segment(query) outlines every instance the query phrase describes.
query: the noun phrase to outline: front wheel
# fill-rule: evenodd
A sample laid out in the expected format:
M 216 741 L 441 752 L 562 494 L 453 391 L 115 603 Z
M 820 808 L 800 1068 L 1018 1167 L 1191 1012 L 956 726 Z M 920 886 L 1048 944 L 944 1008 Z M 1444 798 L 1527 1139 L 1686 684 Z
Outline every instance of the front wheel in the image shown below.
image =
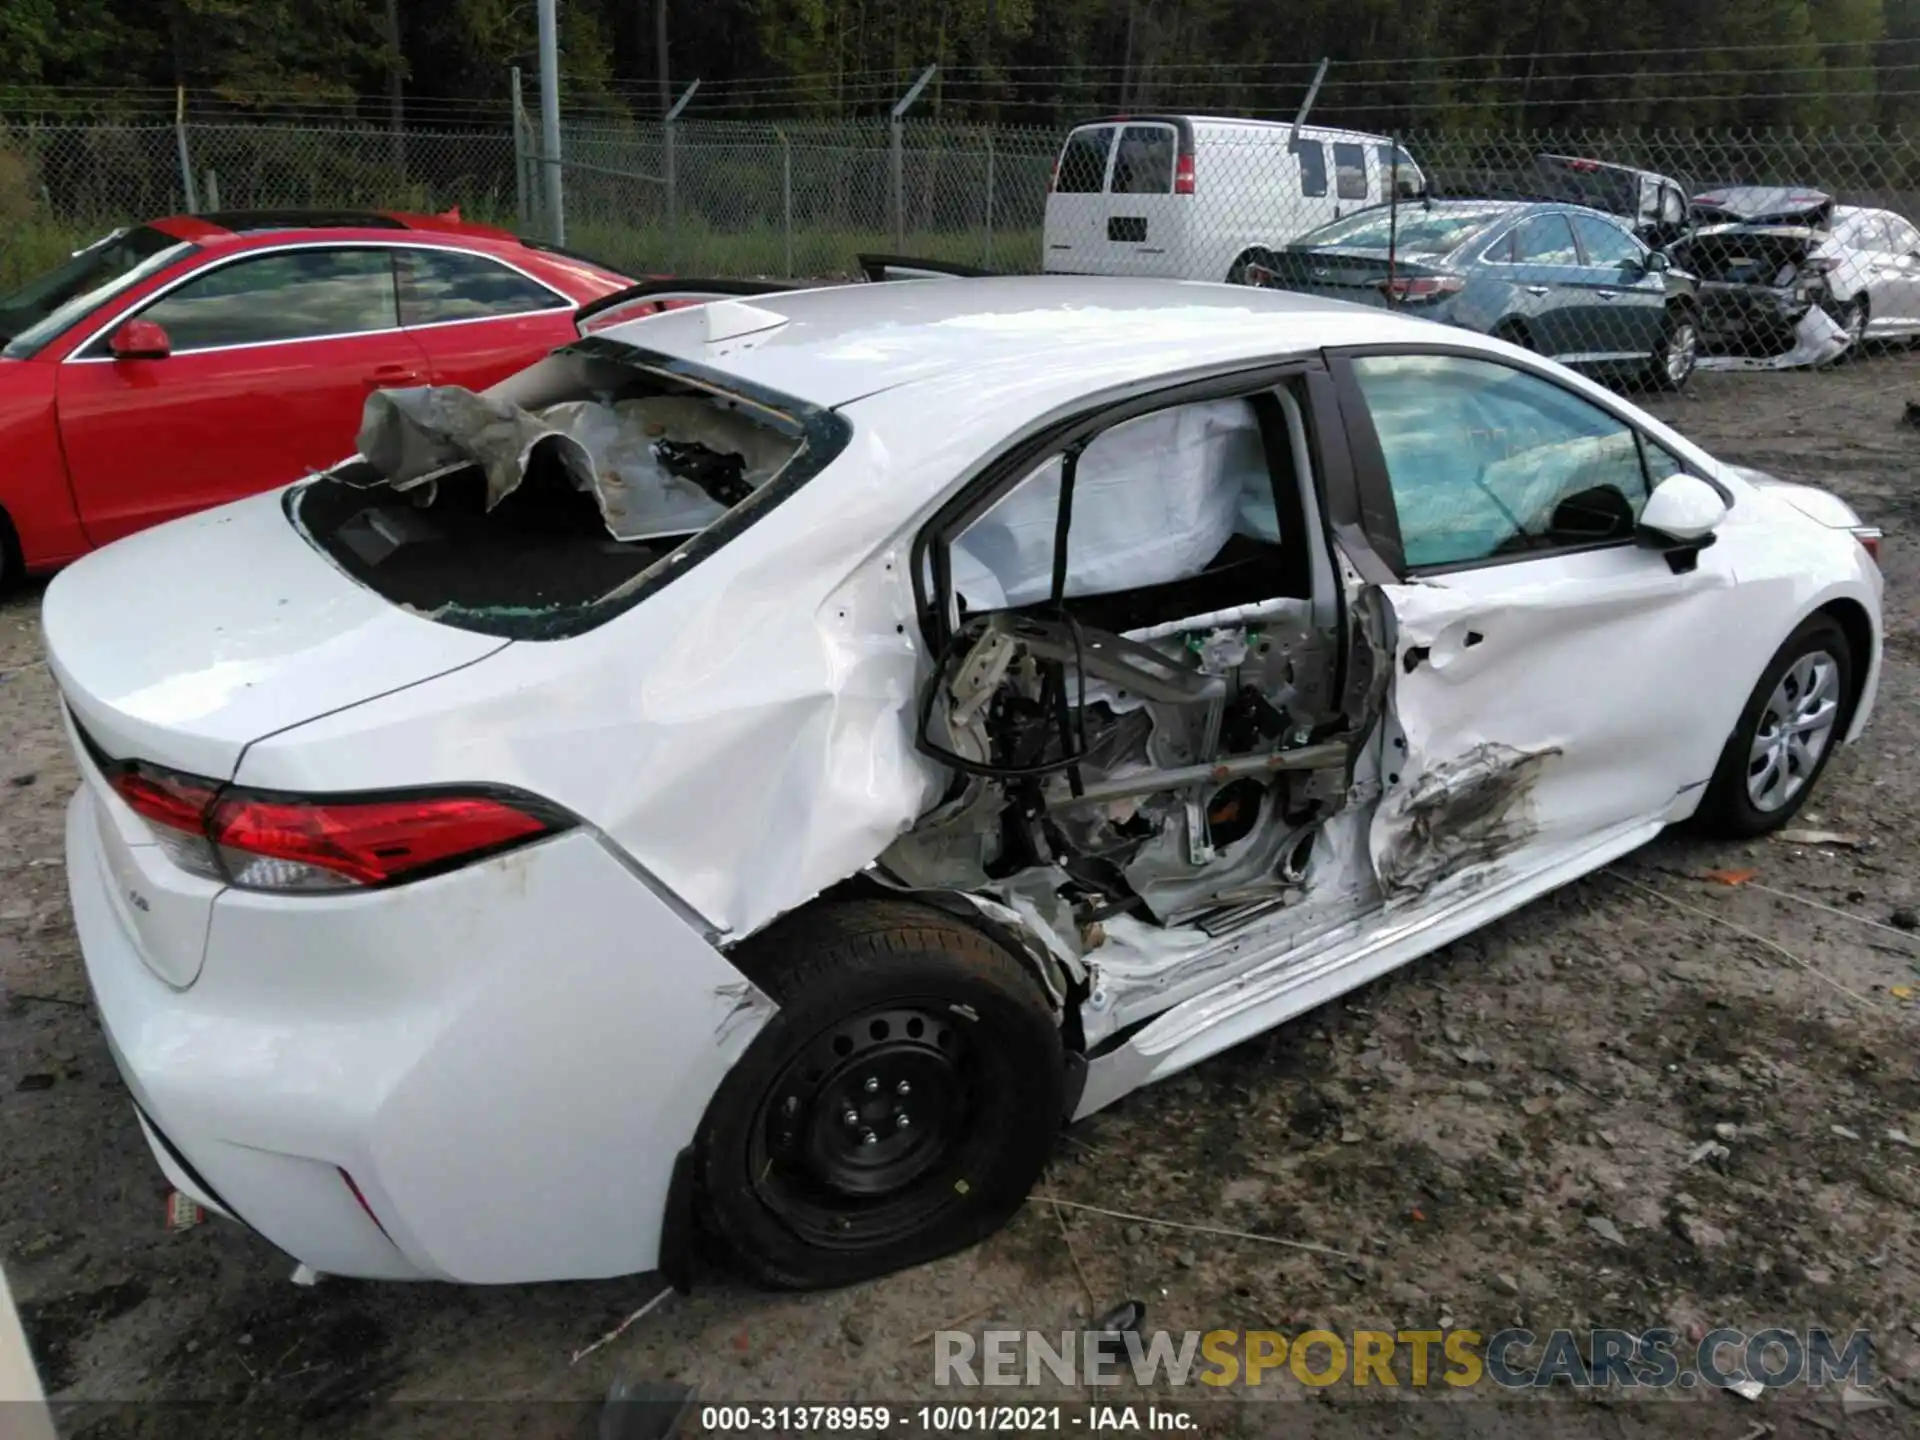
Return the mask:
M 779 923 L 741 949 L 740 965 L 781 1007 L 718 1088 L 695 1140 L 708 1221 L 740 1267 L 759 1283 L 796 1290 L 846 1285 L 939 1257 L 986 1238 L 1010 1217 L 1038 1179 L 1063 1118 L 1064 1068 L 1060 1031 L 1046 998 L 1021 961 L 984 934 L 929 906 L 893 900 L 830 904 Z
M 1697 322 L 1687 310 L 1679 309 L 1668 314 L 1650 360 L 1650 377 L 1657 388 L 1673 392 L 1682 391 L 1692 378 L 1699 359 L 1700 337 Z
M 1276 276 L 1278 268 L 1277 260 L 1271 251 L 1263 249 L 1254 249 L 1241 254 L 1232 264 L 1226 277 L 1226 284 L 1273 286 L 1274 280 L 1262 279 L 1257 272 L 1262 272 L 1269 277 Z
M 1751 838 L 1782 828 L 1802 808 L 1841 738 L 1850 703 L 1853 657 L 1844 630 L 1829 616 L 1815 615 L 1791 635 L 1763 672 L 1722 754 L 1697 817 L 1703 830 L 1728 838 Z

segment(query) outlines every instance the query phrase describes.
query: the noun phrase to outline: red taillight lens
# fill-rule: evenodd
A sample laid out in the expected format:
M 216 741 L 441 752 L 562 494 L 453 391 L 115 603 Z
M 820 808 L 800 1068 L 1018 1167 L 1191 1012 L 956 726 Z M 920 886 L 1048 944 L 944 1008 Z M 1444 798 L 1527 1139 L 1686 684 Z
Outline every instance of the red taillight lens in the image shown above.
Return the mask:
M 1060 159 L 1056 157 L 1051 170 L 1048 189 L 1050 193 L 1057 193 L 1060 168 Z
M 206 814 L 219 788 L 210 782 L 149 766 L 133 763 L 109 775 L 110 785 L 126 804 L 146 821 L 192 835 L 204 835 Z
M 1195 158 L 1191 153 L 1178 156 L 1174 178 L 1174 193 L 1180 195 L 1192 195 L 1196 193 L 1195 182 Z
M 387 884 L 422 877 L 570 827 L 571 818 L 529 796 L 489 791 L 374 795 L 337 801 L 255 793 L 138 762 L 114 762 L 95 753 L 107 782 L 123 802 L 152 827 L 156 841 L 178 866 L 202 877 L 245 888 L 275 891 L 326 891 Z
M 1858 542 L 1877 565 L 1880 560 L 1880 549 L 1883 533 L 1879 527 L 1859 526 L 1853 528 L 1852 532 Z
M 1459 292 L 1464 288 L 1465 279 L 1455 276 L 1400 276 L 1381 282 L 1380 289 L 1395 303 L 1411 304 L 1431 302 Z
M 332 802 L 260 797 L 232 791 L 215 804 L 208 831 L 234 884 L 256 888 L 312 890 L 383 884 L 474 859 L 555 830 L 553 819 L 486 795 L 432 795 L 419 798 Z

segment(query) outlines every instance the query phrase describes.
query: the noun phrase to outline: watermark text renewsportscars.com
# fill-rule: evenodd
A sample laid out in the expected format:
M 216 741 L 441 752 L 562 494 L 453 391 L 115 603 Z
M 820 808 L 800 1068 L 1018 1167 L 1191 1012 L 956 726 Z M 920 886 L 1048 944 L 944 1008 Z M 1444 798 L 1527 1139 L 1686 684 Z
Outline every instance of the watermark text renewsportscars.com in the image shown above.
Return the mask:
M 1489 1333 L 1466 1329 L 1277 1332 L 1225 1330 L 1112 1334 L 1007 1330 L 937 1332 L 934 1337 L 934 1384 L 944 1387 L 1035 1386 L 1049 1381 L 1081 1385 L 1257 1386 L 1289 1379 L 1306 1386 L 1539 1389 L 1562 1385 L 1577 1389 L 1708 1387 L 1741 1389 L 1874 1384 L 1870 1332 L 1716 1329 L 1695 1342 L 1670 1329 L 1629 1330 L 1594 1328 L 1584 1336 L 1567 1328 L 1542 1333 L 1512 1328 Z

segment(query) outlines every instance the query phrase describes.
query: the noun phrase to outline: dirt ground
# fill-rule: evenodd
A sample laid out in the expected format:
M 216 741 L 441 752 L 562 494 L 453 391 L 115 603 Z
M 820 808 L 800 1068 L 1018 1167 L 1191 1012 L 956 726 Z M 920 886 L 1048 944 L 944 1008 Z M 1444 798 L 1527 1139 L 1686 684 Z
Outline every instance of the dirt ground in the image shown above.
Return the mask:
M 1600 1400 L 1436 1397 L 1360 1405 L 1287 1383 L 1223 1396 L 1182 1392 L 1209 1434 L 1691 1434 L 1699 1437 L 1893 1435 L 1920 1427 L 1920 1080 L 1915 1074 L 1920 896 L 1920 504 L 1913 474 L 1920 433 L 1901 421 L 1907 397 L 1920 397 L 1920 357 L 1883 356 L 1829 374 L 1700 377 L 1693 394 L 1655 407 L 1723 457 L 1832 486 L 1887 530 L 1888 654 L 1877 717 L 1863 744 L 1839 756 L 1802 823 L 1857 837 L 1857 843 L 1714 846 L 1674 835 L 1361 992 L 1113 1107 L 1067 1134 L 1044 1190 L 1083 1205 L 1336 1247 L 1351 1260 L 1031 1203 L 1003 1233 L 973 1251 L 880 1283 L 818 1296 L 765 1296 L 715 1273 L 577 1365 L 570 1358 L 652 1295 L 649 1280 L 505 1288 L 288 1283 L 291 1262 L 232 1225 L 165 1230 L 164 1192 L 88 1007 L 61 869 L 61 809 L 74 784 L 39 646 L 36 590 L 0 604 L 0 1249 L 49 1387 L 64 1402 L 221 1402 L 227 1411 L 104 1405 L 68 1414 L 67 1434 L 212 1434 L 212 1416 L 259 1435 L 592 1435 L 591 1403 L 619 1378 L 694 1383 L 705 1401 L 1088 1399 L 1088 1392 L 936 1392 L 927 1331 L 1031 1327 L 1055 1333 L 1128 1296 L 1145 1301 L 1149 1329 L 1643 1327 L 1872 1331 L 1881 1405 L 1848 1409 L 1835 1393 L 1748 1401 L 1718 1390 Z M 1704 878 L 1714 870 L 1756 872 L 1738 887 Z

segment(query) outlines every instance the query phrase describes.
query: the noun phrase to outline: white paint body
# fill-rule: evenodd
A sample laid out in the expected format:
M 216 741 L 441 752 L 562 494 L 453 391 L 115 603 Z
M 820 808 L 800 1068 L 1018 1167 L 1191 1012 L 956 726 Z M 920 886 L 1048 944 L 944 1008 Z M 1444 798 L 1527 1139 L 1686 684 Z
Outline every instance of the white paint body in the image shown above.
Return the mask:
M 1048 193 L 1043 222 L 1043 268 L 1050 273 L 1157 277 L 1218 282 L 1226 280 L 1237 259 L 1249 250 L 1276 248 L 1323 225 L 1388 199 L 1396 178 L 1389 137 L 1307 124 L 1296 133 L 1290 123 L 1232 118 L 1143 116 L 1080 126 L 1075 131 L 1150 129 L 1173 135 L 1182 126 L 1191 134 L 1194 193 L 1175 193 L 1171 168 L 1166 174 L 1166 193 L 1113 193 L 1119 146 L 1114 146 L 1097 190 Z M 1401 185 L 1424 189 L 1424 179 L 1409 157 L 1397 166 Z M 1305 170 L 1296 140 L 1320 158 Z M 1344 186 L 1339 159 L 1359 162 L 1346 166 Z
M 74 715 L 106 751 L 274 791 L 334 793 L 477 782 L 519 787 L 581 817 L 568 833 L 434 878 L 362 894 L 272 895 L 224 888 L 175 868 L 77 743 L 85 779 L 68 816 L 69 875 L 80 938 L 108 1037 L 171 1182 L 210 1203 L 209 1188 L 275 1244 L 323 1273 L 504 1282 L 615 1275 L 657 1266 L 669 1176 L 715 1089 L 772 1011 L 728 960 L 726 948 L 864 868 L 940 797 L 946 774 L 914 749 L 914 700 L 928 672 L 907 572 L 910 545 L 929 514 L 1016 437 L 1099 402 L 1335 345 L 1445 343 L 1540 371 L 1634 422 L 1722 484 L 1735 500 L 1694 572 L 1676 576 L 1652 550 L 1623 548 L 1549 557 L 1388 587 L 1399 648 L 1428 647 L 1432 661 L 1397 682 L 1379 742 L 1404 737 L 1408 783 L 1485 742 L 1561 752 L 1534 792 L 1534 839 L 1490 864 L 1403 898 L 1361 902 L 1370 846 L 1403 822 L 1392 801 L 1350 809 L 1327 828 L 1309 901 L 1206 946 L 1116 921 L 1116 943 L 1090 953 L 1089 1039 L 1150 1020 L 1090 1067 L 1083 1114 L 1464 934 L 1633 847 L 1691 811 L 1751 686 L 1785 635 L 1818 607 L 1843 597 L 1866 608 L 1877 635 L 1852 733 L 1867 722 L 1878 674 L 1879 575 L 1819 492 L 1776 491 L 1723 465 L 1596 385 L 1496 341 L 1372 311 L 1240 286 L 1040 278 L 869 286 L 755 298 L 780 321 L 748 333 L 684 309 L 601 332 L 844 412 L 854 431 L 845 451 L 773 512 L 644 601 L 573 640 L 504 642 L 431 622 L 364 591 L 297 535 L 274 494 L 108 546 L 55 579 L 43 606 L 51 665 Z

